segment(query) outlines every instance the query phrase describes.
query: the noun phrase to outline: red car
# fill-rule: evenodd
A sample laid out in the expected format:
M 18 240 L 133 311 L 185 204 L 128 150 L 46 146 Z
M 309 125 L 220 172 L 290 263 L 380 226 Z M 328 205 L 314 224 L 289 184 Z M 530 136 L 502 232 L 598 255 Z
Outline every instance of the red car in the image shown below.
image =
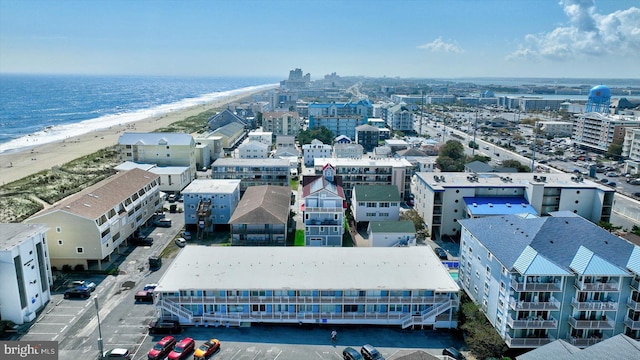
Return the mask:
M 209 357 L 216 352 L 220 347 L 220 341 L 216 339 L 212 339 L 202 344 L 199 348 L 195 350 L 194 357 L 195 360 L 201 360 L 205 359 Z
M 173 348 L 177 342 L 175 338 L 171 336 L 166 336 L 157 343 L 154 346 L 148 353 L 148 359 L 153 360 L 162 359 L 167 356 L 167 355 Z
M 174 349 L 169 353 L 168 358 L 170 360 L 181 360 L 186 358 L 193 352 L 195 347 L 195 341 L 191 338 L 185 338 L 175 345 Z

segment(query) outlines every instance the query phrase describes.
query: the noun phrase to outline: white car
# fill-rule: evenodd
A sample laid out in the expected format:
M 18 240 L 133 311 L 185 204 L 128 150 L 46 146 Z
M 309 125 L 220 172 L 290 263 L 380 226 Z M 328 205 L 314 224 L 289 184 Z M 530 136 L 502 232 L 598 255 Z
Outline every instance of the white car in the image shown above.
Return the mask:
M 186 246 L 187 243 L 185 239 L 183 238 L 177 238 L 175 239 L 175 243 L 178 247 L 182 247 Z

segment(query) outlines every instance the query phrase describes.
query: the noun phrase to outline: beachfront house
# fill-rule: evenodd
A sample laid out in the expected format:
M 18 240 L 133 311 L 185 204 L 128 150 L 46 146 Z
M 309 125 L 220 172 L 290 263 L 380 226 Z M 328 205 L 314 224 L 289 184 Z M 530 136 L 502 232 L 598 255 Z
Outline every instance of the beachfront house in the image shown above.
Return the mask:
M 457 327 L 458 286 L 429 247 L 357 248 L 327 247 L 323 248 L 267 246 L 259 247 L 218 247 L 187 245 L 170 264 L 154 291 L 157 296 L 155 306 L 162 318 L 178 320 L 182 325 L 214 326 L 241 326 L 255 323 L 306 324 L 330 326 L 337 325 L 378 325 L 405 328 L 453 329 Z
M 46 235 L 47 229 L 46 225 L 38 224 L 25 224 L 3 223 L 0 227 L 0 280 L 2 287 L 0 294 L 0 319 L 5 320 L 10 320 L 17 324 L 33 321 L 36 317 L 37 312 L 43 309 L 51 298 L 50 288 L 53 281 Z
M 290 186 L 279 186 L 266 185 L 262 186 L 252 186 L 246 190 L 229 220 L 231 231 L 231 245 L 250 246 L 285 246 L 288 233 L 289 216 L 290 212 L 291 190 Z
M 151 163 L 156 164 L 160 167 L 173 166 L 183 166 L 188 167 L 192 179 L 195 178 L 196 170 L 196 145 L 195 141 L 191 135 L 182 133 L 147 133 L 125 132 L 119 138 L 116 147 L 120 161 L 132 161 L 138 163 Z
M 68 268 L 103 269 L 111 262 L 112 256 L 121 252 L 126 246 L 126 240 L 134 234 L 139 228 L 150 220 L 156 211 L 162 209 L 159 187 L 160 177 L 150 172 L 135 168 L 128 171 L 121 172 L 62 200 L 56 204 L 39 212 L 26 220 L 25 223 L 44 224 L 48 227 L 46 235 L 51 265 L 58 269 Z

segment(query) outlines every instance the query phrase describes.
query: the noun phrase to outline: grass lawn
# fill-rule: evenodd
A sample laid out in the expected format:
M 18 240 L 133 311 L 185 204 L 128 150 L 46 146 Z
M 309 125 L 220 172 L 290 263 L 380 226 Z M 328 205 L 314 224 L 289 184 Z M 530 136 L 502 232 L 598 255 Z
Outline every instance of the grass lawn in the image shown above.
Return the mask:
M 304 235 L 304 230 L 296 230 L 295 235 L 294 246 L 305 246 Z

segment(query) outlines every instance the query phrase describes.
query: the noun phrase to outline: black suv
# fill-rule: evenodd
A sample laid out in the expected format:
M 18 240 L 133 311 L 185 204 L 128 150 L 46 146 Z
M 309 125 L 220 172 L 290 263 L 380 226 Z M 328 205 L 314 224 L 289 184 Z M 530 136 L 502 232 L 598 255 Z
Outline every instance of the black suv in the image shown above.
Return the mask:
M 78 286 L 79 287 L 69 289 L 64 292 L 64 297 L 65 299 L 74 298 L 80 298 L 85 299 L 90 297 L 91 295 L 91 291 L 90 289 L 86 287 Z
M 132 239 L 132 244 L 138 246 L 151 246 L 153 243 L 153 238 L 149 237 L 136 237 Z
M 449 259 L 448 258 L 447 254 L 445 250 L 439 247 L 436 247 L 434 250 L 434 251 L 440 259 L 445 260 Z

